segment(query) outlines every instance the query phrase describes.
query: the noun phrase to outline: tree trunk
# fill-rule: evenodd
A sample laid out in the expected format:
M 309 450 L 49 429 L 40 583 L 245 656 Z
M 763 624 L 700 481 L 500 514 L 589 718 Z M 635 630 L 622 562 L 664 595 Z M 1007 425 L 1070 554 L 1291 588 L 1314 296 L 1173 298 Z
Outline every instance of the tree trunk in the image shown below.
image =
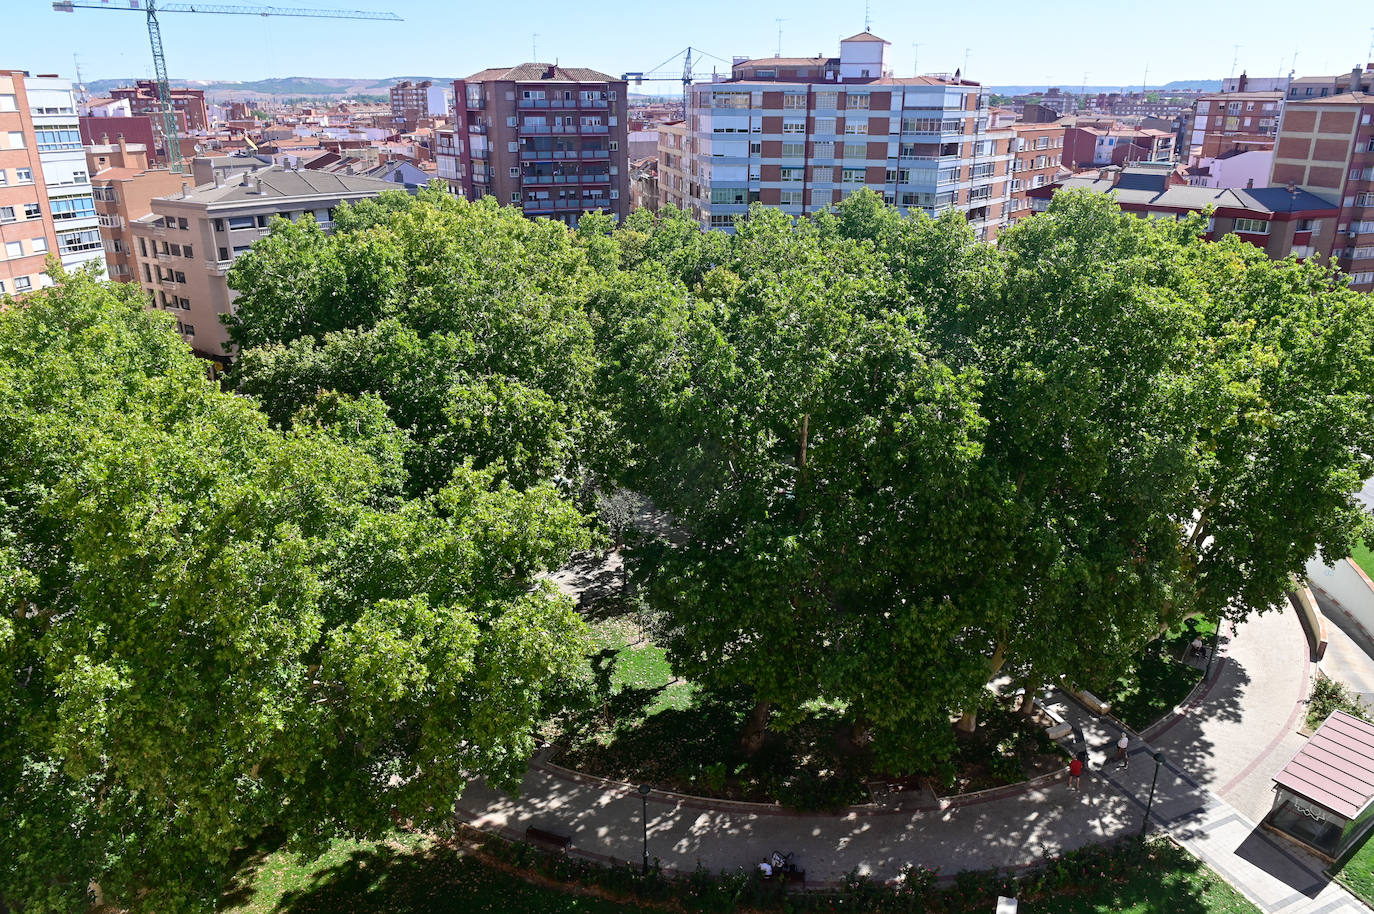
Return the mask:
M 760 700 L 756 703 L 747 720 L 741 739 L 741 745 L 746 755 L 754 755 L 762 748 L 766 734 L 766 728 L 771 709 L 771 701 Z
M 849 741 L 855 749 L 864 749 L 872 740 L 872 730 L 870 722 L 865 717 L 860 717 L 853 722 L 849 729 Z
M 1019 710 L 1020 714 L 1026 717 L 1030 717 L 1034 715 L 1035 711 L 1035 699 L 1040 687 L 1040 682 L 1038 677 L 1026 680 L 1026 689 Z
M 1006 657 L 1006 645 L 999 642 L 993 655 L 989 660 L 989 670 L 988 679 L 990 680 L 998 674 L 1005 663 Z M 972 733 L 976 730 L 978 710 L 976 706 L 962 714 L 957 726 L 960 731 L 967 733 Z

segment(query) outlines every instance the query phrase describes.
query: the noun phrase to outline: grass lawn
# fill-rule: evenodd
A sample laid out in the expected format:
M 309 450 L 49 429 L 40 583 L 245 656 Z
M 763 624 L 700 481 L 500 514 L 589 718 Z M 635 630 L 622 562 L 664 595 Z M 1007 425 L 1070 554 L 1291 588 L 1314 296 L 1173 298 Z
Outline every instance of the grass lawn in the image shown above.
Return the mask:
M 1045 898 L 1024 900 L 1018 908 L 1024 914 L 1259 914 L 1259 910 L 1199 860 L 1170 842 L 1155 842 L 1146 865 L 1117 883 L 1101 882 L 1081 893 L 1068 892 Z
M 234 886 L 226 893 L 218 910 L 223 914 L 408 914 L 472 914 L 478 912 L 575 914 L 632 914 L 639 907 L 569 893 L 530 882 L 462 854 L 454 848 L 399 834 L 393 840 L 381 842 L 337 841 L 321 858 L 303 861 L 285 850 L 264 851 L 249 858 L 240 869 Z
M 1148 645 L 1143 650 L 1134 673 L 1119 680 L 1100 694 L 1111 704 L 1113 714 L 1138 731 L 1154 723 L 1183 701 L 1203 676 L 1200 670 L 1179 660 L 1194 637 L 1200 637 L 1210 648 L 1216 629 L 1215 623 L 1190 619 Z
M 1374 579 L 1374 551 L 1370 550 L 1367 544 L 1363 542 L 1358 542 L 1352 553 L 1351 557 L 1367 575 Z
M 269 850 L 252 856 L 242 865 L 236 883 L 219 907 L 220 914 L 375 914 L 465 914 L 469 912 L 504 912 L 510 914 L 622 914 L 659 908 L 567 892 L 549 884 L 525 879 L 453 847 L 398 834 L 393 840 L 370 843 L 338 841 L 321 858 L 306 862 L 283 850 Z M 1199 861 L 1169 841 L 1155 841 L 1144 863 L 1113 867 L 1112 877 L 1085 877 L 1068 889 L 1043 891 L 1022 899 L 1022 914 L 1254 914 L 1259 912 Z M 979 893 L 976 902 L 954 892 L 939 909 L 951 914 L 981 914 L 989 909 L 987 894 Z M 824 896 L 814 898 L 818 910 L 830 909 L 832 902 Z
M 1367 836 L 1358 846 L 1333 868 L 1337 879 L 1349 890 L 1368 904 L 1374 907 L 1374 840 Z

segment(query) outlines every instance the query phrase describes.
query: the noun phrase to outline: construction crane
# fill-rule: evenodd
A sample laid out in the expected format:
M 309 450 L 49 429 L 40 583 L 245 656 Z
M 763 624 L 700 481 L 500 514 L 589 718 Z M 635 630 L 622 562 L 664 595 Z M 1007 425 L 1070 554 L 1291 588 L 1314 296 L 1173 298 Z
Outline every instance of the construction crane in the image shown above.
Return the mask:
M 58 0 L 51 5 L 56 12 L 74 12 L 77 8 L 145 12 L 153 59 L 164 138 L 170 171 L 184 174 L 186 167 L 181 151 L 175 111 L 173 107 L 158 18 L 158 12 L 202 13 L 263 16 L 402 21 L 401 17 L 389 12 L 245 6 L 220 4 L 160 3 L 155 0 L 126 0 L 116 3 L 105 0 Z
M 645 82 L 680 82 L 685 94 L 695 80 L 705 78 L 710 74 L 697 74 L 693 72 L 694 64 L 694 53 L 701 58 L 709 57 L 729 65 L 730 62 L 689 46 L 648 71 L 631 71 L 622 74 L 622 79 L 635 85 L 641 85 Z M 683 63 L 681 74 L 672 76 L 661 75 L 667 65 L 675 61 L 678 57 L 682 57 Z

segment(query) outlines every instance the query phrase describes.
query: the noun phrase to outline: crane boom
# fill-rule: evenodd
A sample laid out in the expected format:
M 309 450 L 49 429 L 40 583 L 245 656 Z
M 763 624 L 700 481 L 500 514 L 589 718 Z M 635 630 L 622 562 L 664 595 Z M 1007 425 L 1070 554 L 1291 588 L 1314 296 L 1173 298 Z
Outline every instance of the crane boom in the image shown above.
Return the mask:
M 165 3 L 155 5 L 158 12 L 202 13 L 347 19 L 362 19 L 388 21 L 404 21 L 397 14 L 386 11 L 349 10 L 326 10 L 280 7 L 262 7 L 219 4 Z M 127 6 L 98 0 L 58 0 L 52 4 L 55 10 L 69 12 L 78 8 L 123 11 L 140 11 L 154 5 L 146 0 L 126 0 Z
M 126 0 L 122 3 L 113 3 L 106 0 L 56 0 L 52 5 L 56 12 L 74 12 L 77 8 L 145 12 L 154 66 L 164 138 L 169 168 L 174 173 L 184 173 L 186 168 L 181 149 L 157 14 L 163 12 L 200 13 L 289 17 L 402 21 L 401 17 L 389 12 L 271 7 L 257 7 L 225 4 L 159 3 L 155 0 Z

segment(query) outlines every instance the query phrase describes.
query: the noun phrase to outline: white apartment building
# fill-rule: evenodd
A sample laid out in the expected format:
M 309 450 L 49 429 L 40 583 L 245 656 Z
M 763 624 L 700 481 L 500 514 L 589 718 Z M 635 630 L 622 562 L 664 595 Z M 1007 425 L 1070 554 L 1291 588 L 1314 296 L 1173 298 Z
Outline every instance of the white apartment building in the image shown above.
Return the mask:
M 933 215 L 952 209 L 964 211 L 980 236 L 991 240 L 1005 223 L 1015 136 L 1009 129 L 989 129 L 987 95 L 980 84 L 945 74 L 897 78 L 887 66 L 888 42 L 865 31 L 841 41 L 839 58 L 765 58 L 736 61 L 729 79 L 691 87 L 686 122 L 687 148 L 682 152 L 684 189 L 663 192 L 665 200 L 693 212 L 705 227 L 731 230 L 734 219 L 756 201 L 798 215 L 825 210 L 858 188 L 869 187 L 902 210 L 918 208 Z

